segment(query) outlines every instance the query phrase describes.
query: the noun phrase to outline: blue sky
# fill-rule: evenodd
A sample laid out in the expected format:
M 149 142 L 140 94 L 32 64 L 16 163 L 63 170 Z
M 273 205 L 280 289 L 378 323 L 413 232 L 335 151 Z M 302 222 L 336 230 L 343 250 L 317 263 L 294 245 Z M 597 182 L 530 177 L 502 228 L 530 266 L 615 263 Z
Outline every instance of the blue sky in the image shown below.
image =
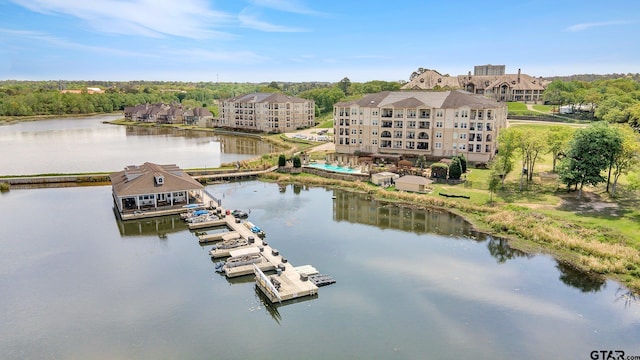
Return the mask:
M 508 73 L 522 72 L 534 76 L 548 76 L 587 73 L 640 73 L 640 0 L 617 1 L 527 0 L 493 2 L 470 0 L 367 0 L 0 0 L 0 80 L 108 80 L 219 81 L 223 82 L 320 81 L 336 82 L 345 77 L 355 82 L 408 80 L 411 73 L 421 66 L 453 75 L 466 74 L 474 65 L 505 64 Z

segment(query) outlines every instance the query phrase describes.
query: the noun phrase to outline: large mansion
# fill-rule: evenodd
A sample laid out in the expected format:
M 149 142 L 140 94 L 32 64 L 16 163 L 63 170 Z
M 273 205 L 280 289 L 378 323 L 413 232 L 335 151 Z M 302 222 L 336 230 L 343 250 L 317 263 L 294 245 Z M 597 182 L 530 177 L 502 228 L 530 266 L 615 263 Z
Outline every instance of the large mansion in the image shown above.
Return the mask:
M 335 146 L 337 153 L 352 154 L 362 153 L 377 154 L 392 154 L 413 157 L 424 155 L 430 160 L 462 154 L 471 162 L 486 162 L 493 158 L 497 149 L 497 137 L 500 130 L 506 126 L 507 110 L 505 103 L 459 90 L 440 92 L 413 91 L 393 92 L 384 92 L 367 95 L 358 100 L 336 103 L 333 110 Z
M 290 132 L 302 128 L 313 127 L 315 123 L 315 101 L 285 95 L 277 93 L 252 93 L 220 101 L 219 107 L 220 111 L 220 118 L 215 125 L 219 126 L 263 132 L 274 133 Z
M 537 78 L 523 74 L 519 68 L 517 74 L 504 74 L 504 65 L 484 65 L 474 67 L 474 74 L 460 75 L 456 76 L 442 75 L 438 71 L 427 69 L 423 72 L 412 77 L 410 81 L 401 88 L 405 90 L 461 89 L 474 94 L 481 95 L 500 101 L 542 102 L 546 83 L 542 78 Z

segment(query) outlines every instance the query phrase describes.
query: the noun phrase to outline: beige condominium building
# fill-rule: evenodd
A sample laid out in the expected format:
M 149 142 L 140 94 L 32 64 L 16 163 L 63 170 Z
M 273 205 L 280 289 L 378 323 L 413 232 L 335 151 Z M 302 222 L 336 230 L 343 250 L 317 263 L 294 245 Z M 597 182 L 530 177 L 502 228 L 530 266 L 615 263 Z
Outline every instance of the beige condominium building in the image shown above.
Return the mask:
M 402 86 L 402 90 L 462 89 L 475 94 L 482 95 L 500 101 L 512 101 L 538 103 L 543 102 L 543 95 L 548 81 L 523 74 L 519 68 L 517 74 L 504 74 L 504 65 L 483 65 L 474 67 L 474 76 L 470 72 L 466 75 L 450 76 L 441 74 L 437 71 L 426 69 L 422 72 L 414 75 L 409 82 Z
M 497 137 L 500 130 L 506 126 L 507 110 L 505 103 L 459 90 L 438 92 L 415 91 L 399 92 L 384 92 L 367 95 L 358 100 L 335 103 L 333 112 L 335 145 L 337 153 L 352 154 L 364 153 L 369 154 L 393 154 L 411 158 L 423 155 L 428 159 L 433 160 L 464 154 L 469 162 L 487 162 L 495 156 L 497 149 Z
M 285 95 L 277 93 L 253 93 L 227 99 L 220 102 L 220 117 L 215 125 L 223 127 L 252 130 L 261 132 L 274 133 L 288 132 L 303 128 L 315 126 L 315 106 L 314 101 Z

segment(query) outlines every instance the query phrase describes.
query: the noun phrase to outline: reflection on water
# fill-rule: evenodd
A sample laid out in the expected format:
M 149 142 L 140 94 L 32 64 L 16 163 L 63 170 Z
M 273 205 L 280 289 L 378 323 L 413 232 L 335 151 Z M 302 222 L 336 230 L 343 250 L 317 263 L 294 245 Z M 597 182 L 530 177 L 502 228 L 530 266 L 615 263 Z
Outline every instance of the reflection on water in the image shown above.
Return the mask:
M 104 115 L 94 117 L 53 119 L 0 126 L 0 153 L 4 154 L 11 153 L 13 158 L 0 168 L 0 175 L 22 175 L 48 173 L 73 173 L 118 171 L 130 164 L 141 164 L 147 161 L 162 164 L 176 164 L 182 168 L 214 168 L 227 163 L 232 163 L 261 155 L 278 151 L 275 146 L 256 137 L 248 136 L 215 135 L 211 132 L 178 129 L 156 126 L 148 127 L 121 126 L 102 123 L 120 117 Z
M 578 289 L 585 293 L 590 292 L 597 292 L 601 290 L 606 283 L 605 279 L 601 276 L 584 272 L 567 263 L 559 260 L 556 267 L 561 273 L 559 279 L 565 284 Z
M 251 210 L 250 221 L 266 230 L 271 243 L 295 266 L 311 265 L 336 279 L 337 283 L 320 289 L 318 296 L 280 305 L 268 304 L 256 289 L 252 276 L 229 279 L 215 272 L 208 245 L 200 245 L 196 234 L 186 229 L 177 216 L 119 224 L 115 215 L 109 186 L 18 190 L 1 195 L 0 218 L 7 219 L 0 228 L 0 281 L 2 292 L 0 299 L 0 358 L 94 358 L 96 353 L 105 358 L 208 358 L 402 359 L 475 357 L 484 359 L 537 358 L 587 358 L 592 349 L 615 347 L 639 355 L 640 307 L 635 296 L 613 281 L 584 281 L 583 275 L 564 267 L 548 256 L 528 256 L 509 248 L 506 242 L 477 234 L 465 222 L 440 212 L 373 203 L 362 195 L 323 189 L 248 181 L 207 186 L 206 190 L 223 198 L 223 206 Z M 247 341 L 257 334 L 261 341 Z

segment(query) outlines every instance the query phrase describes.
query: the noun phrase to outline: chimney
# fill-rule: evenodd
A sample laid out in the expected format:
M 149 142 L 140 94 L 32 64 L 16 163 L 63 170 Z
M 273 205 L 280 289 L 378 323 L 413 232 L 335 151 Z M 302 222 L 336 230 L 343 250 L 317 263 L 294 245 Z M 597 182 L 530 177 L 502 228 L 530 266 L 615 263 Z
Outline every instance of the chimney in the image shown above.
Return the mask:
M 517 77 L 517 82 L 520 83 L 520 80 L 521 70 L 519 67 Z

